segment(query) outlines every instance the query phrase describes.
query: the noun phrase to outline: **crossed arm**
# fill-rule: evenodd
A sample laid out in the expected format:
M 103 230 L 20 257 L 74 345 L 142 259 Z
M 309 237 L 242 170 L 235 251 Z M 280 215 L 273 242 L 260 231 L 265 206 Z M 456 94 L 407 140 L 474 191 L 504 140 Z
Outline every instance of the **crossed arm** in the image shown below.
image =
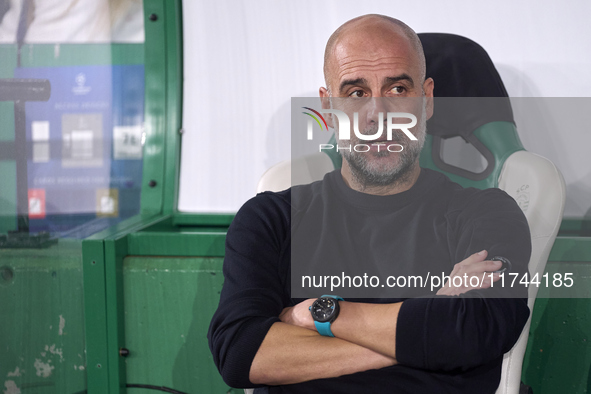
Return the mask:
M 298 383 L 310 380 L 335 377 L 372 369 L 377 369 L 396 364 L 395 359 L 348 341 L 338 338 L 323 337 L 314 331 L 283 322 L 277 322 L 271 327 L 256 354 L 250 370 L 250 381 L 255 384 L 277 385 Z
M 397 304 L 370 304 L 342 302 L 341 314 L 331 328 L 337 338 L 323 337 L 315 331 L 308 307 L 312 300 L 284 309 L 290 302 L 286 286 L 289 281 L 289 248 L 289 206 L 280 193 L 272 197 L 263 194 L 254 199 L 239 212 L 228 232 L 224 270 L 225 283 L 221 293 L 219 307 L 211 321 L 208 339 L 214 360 L 227 384 L 234 387 L 287 384 L 340 376 L 401 364 L 406 367 L 437 371 L 466 370 L 494 360 L 510 349 L 517 339 L 530 313 L 522 294 L 519 299 L 444 297 L 411 299 Z M 470 222 L 472 227 L 457 225 L 462 235 L 456 243 L 456 258 L 461 257 L 462 251 L 473 250 L 476 245 L 489 245 L 491 253 L 503 255 L 520 264 L 522 271 L 529 258 L 529 235 L 525 218 L 515 217 L 515 208 L 502 209 L 495 205 L 488 214 Z M 501 263 L 485 261 L 486 256 L 473 255 L 456 265 L 450 276 L 469 274 L 479 276 L 483 271 L 496 271 Z M 469 290 L 444 286 L 437 294 L 452 296 Z M 464 208 L 468 215 L 478 207 Z
M 285 308 L 280 315 L 281 322 L 274 323 L 262 343 L 252 363 L 249 377 L 252 383 L 272 385 L 297 383 L 310 380 L 335 377 L 368 370 L 381 368 L 397 364 L 396 355 L 396 331 L 398 316 L 402 303 L 386 304 L 372 304 L 341 301 L 339 316 L 330 328 L 336 338 L 320 336 L 316 331 L 309 309 L 315 299 L 309 299 L 291 307 Z M 474 254 L 455 266 L 450 276 L 479 275 L 486 271 L 494 271 L 500 268 L 501 262 L 485 260 L 487 253 L 484 251 L 479 254 Z M 471 288 L 454 288 L 448 283 L 438 291 L 438 295 L 456 295 L 471 290 Z M 485 282 L 481 288 L 490 287 L 490 282 Z

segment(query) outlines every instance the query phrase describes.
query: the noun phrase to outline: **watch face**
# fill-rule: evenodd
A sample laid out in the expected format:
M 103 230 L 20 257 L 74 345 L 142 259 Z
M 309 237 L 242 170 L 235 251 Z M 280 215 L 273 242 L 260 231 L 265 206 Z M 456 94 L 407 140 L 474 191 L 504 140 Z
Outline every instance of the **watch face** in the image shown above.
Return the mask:
M 311 308 L 311 313 L 314 320 L 320 322 L 325 322 L 332 321 L 337 316 L 338 312 L 338 303 L 335 299 L 327 297 L 321 297 L 314 302 Z

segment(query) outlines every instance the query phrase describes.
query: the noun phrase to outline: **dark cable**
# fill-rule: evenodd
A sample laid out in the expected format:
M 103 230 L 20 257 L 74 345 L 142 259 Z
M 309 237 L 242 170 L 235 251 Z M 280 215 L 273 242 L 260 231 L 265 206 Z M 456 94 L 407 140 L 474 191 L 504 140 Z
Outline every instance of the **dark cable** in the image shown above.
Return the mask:
M 159 386 L 140 384 L 126 384 L 127 389 L 128 388 L 142 388 L 156 390 L 174 394 L 189 394 L 184 392 L 176 390 L 163 386 Z
M 126 387 L 129 388 L 141 388 L 161 391 L 174 394 L 189 394 L 184 392 L 173 389 L 163 386 L 159 386 L 140 384 L 127 384 Z M 86 394 L 88 390 L 83 390 L 81 391 L 74 393 L 76 394 Z

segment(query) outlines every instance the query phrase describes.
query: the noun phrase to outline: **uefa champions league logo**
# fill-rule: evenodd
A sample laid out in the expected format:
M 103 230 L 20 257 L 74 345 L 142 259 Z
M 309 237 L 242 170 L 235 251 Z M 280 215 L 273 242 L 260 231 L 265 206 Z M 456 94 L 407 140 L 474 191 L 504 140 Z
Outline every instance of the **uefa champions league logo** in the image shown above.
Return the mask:
M 75 77 L 75 82 L 76 86 L 72 88 L 72 92 L 76 95 L 83 95 L 87 94 L 91 91 L 91 87 L 85 85 L 86 83 L 86 75 L 83 73 L 78 73 Z

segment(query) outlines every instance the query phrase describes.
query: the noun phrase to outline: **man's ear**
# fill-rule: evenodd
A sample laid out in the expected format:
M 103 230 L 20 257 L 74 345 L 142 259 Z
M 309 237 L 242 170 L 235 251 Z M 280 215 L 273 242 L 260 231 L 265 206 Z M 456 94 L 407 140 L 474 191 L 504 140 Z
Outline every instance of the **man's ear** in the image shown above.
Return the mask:
M 434 88 L 434 80 L 431 78 L 427 78 L 424 83 L 423 85 L 423 89 L 425 93 L 426 101 L 427 99 L 426 104 L 427 120 L 431 118 L 433 114 L 434 108 L 434 94 L 433 96 Z
M 330 96 L 329 92 L 328 91 L 325 87 L 320 87 L 319 90 L 319 94 L 321 101 L 321 107 L 324 109 L 331 109 Z M 325 114 L 323 115 L 327 123 L 327 124 L 330 128 L 334 128 L 332 114 Z

